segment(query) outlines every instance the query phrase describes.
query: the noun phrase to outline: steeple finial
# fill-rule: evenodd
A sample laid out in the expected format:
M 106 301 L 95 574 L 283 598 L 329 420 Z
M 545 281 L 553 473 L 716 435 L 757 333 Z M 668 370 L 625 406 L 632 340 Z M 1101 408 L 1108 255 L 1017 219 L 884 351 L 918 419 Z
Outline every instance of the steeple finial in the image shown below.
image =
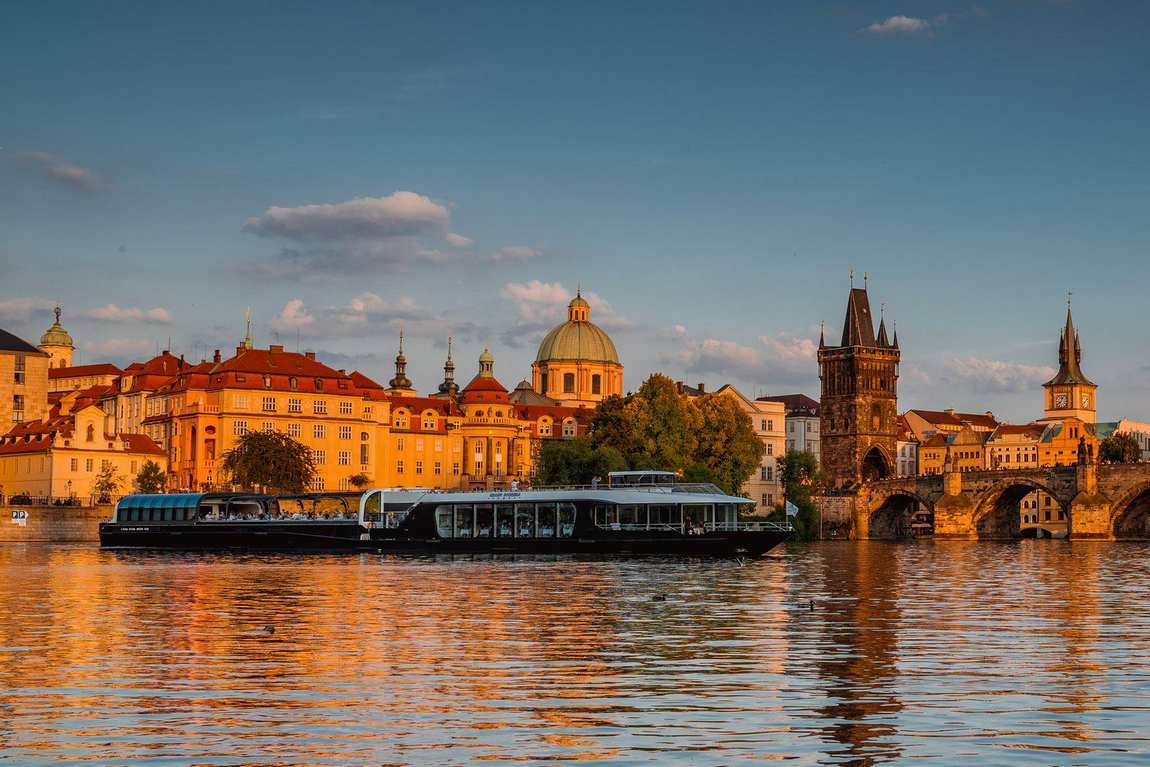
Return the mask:
M 863 278 L 864 282 L 864 291 L 867 287 L 867 284 L 869 280 L 869 272 L 865 271 L 864 272 Z
M 824 334 L 825 328 L 825 322 L 820 320 L 820 329 L 819 344 L 819 348 L 825 348 L 825 338 Z
M 392 389 L 404 390 L 412 388 L 412 384 L 406 373 L 406 358 L 404 354 L 403 346 L 404 334 L 403 327 L 401 324 L 399 334 L 399 349 L 395 361 L 395 377 L 388 382 Z
M 854 271 L 853 267 L 851 267 L 849 272 L 850 284 L 850 285 L 853 290 L 854 286 Z
M 399 348 L 398 352 L 401 357 L 404 353 L 403 349 L 404 335 L 404 331 L 402 323 L 399 330 Z
M 897 321 L 893 321 L 892 325 L 893 327 L 893 333 L 892 348 L 899 349 L 899 345 L 897 331 Z
M 447 346 L 447 360 L 450 362 L 452 359 L 452 346 L 453 340 L 452 336 L 449 336 Z
M 252 349 L 253 345 L 251 329 L 252 311 L 250 307 L 245 309 L 245 335 L 243 345 L 244 349 Z
M 61 314 L 61 308 L 59 304 L 57 304 L 54 309 L 55 321 L 56 325 L 60 324 Z

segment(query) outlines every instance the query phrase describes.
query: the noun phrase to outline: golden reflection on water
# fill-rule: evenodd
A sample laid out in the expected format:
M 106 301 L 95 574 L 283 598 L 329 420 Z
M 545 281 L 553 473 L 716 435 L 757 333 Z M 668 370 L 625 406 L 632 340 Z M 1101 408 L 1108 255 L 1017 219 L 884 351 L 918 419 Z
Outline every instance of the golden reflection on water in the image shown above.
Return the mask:
M 799 764 L 953 763 L 960 760 L 1017 764 L 1146 762 L 1150 669 L 1148 549 L 1136 544 L 1029 541 L 1016 544 L 826 544 L 792 547 L 762 561 L 510 559 L 397 559 L 374 556 L 247 556 L 117 553 L 78 547 L 0 546 L 0 758 L 24 765 L 84 761 L 101 764 L 460 764 L 481 761 L 674 761 L 722 764 L 787 758 Z

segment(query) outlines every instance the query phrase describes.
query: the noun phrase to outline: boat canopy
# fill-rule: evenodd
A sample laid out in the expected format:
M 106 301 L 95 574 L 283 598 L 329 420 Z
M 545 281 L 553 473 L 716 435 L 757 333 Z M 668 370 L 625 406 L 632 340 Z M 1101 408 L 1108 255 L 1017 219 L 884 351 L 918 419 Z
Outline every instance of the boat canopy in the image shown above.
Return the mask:
M 182 493 L 180 494 L 137 494 L 126 496 L 117 503 L 117 510 L 146 509 L 195 509 L 204 494 L 200 493 Z

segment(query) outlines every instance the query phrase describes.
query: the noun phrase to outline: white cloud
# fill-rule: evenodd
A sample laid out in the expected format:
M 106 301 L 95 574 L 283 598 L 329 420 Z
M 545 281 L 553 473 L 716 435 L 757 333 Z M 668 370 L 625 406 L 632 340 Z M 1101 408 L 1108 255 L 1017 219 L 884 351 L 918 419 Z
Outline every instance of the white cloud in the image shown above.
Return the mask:
M 88 341 L 83 343 L 82 348 L 91 356 L 120 360 L 133 359 L 152 356 L 155 350 L 155 342 L 147 339 L 129 338 L 111 338 L 99 341 Z
M 929 33 L 931 26 L 930 22 L 924 19 L 902 15 L 894 15 L 880 22 L 873 23 L 861 30 L 866 33 L 882 35 L 911 35 Z
M 949 383 L 967 387 L 977 392 L 1007 393 L 1032 390 L 1052 377 L 1056 372 L 1054 368 L 1047 366 L 1036 366 L 972 357 L 947 359 L 944 363 L 944 377 Z
M 687 327 L 681 324 L 674 324 L 671 331 L 673 336 L 680 338 L 685 337 L 688 333 Z
M 691 338 L 683 325 L 675 325 L 673 330 L 674 339 L 679 349 L 659 356 L 661 360 L 680 369 L 687 374 L 710 374 L 722 377 L 725 382 L 733 380 L 759 386 L 814 386 L 817 381 L 817 342 L 809 338 L 785 334 L 758 337 L 757 344 L 750 345 L 726 339 L 708 338 L 700 340 Z
M 280 330 L 300 330 L 312 326 L 315 322 L 315 317 L 305 306 L 303 300 L 296 298 L 288 301 L 280 312 L 272 321 L 273 328 Z
M 561 319 L 564 315 L 564 309 L 571 299 L 571 295 L 560 282 L 543 282 L 538 279 L 525 283 L 506 282 L 501 292 L 503 296 L 512 300 L 515 304 L 520 319 L 526 322 L 542 322 Z
M 104 182 L 94 170 L 76 164 L 56 155 L 40 151 L 19 154 L 18 159 L 38 170 L 41 174 L 48 178 L 79 190 L 87 192 L 96 192 L 105 186 Z
M 454 247 L 458 247 L 462 248 L 471 246 L 474 242 L 474 240 L 466 237 L 454 232 L 449 232 L 444 236 L 447 243 Z
M 102 307 L 98 307 L 88 311 L 85 316 L 91 319 L 109 322 L 144 322 L 162 324 L 170 323 L 172 319 L 170 312 L 166 309 L 161 307 L 146 309 L 135 307 L 122 307 L 111 303 Z
M 449 220 L 449 209 L 422 195 L 408 191 L 398 191 L 386 197 L 363 197 L 336 204 L 317 204 L 294 207 L 271 207 L 261 216 L 249 218 L 244 226 L 245 230 L 262 236 L 283 238 L 303 242 L 381 238 L 413 235 L 446 227 Z
M 508 246 L 502 248 L 491 256 L 491 260 L 495 262 L 524 262 L 540 255 L 541 251 L 525 246 Z
M 7 321 L 24 321 L 36 316 L 46 315 L 51 313 L 55 305 L 52 301 L 42 298 L 23 297 L 0 301 L 0 319 Z

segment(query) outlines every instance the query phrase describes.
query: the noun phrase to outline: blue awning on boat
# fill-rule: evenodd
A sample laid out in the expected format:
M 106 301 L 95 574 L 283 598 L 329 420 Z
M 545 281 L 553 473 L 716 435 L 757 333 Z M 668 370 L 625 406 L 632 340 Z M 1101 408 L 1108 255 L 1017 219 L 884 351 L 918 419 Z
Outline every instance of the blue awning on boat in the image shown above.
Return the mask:
M 193 509 L 197 507 L 200 500 L 204 495 L 203 493 L 175 493 L 171 494 L 138 494 L 126 496 L 119 501 L 116 510 L 153 509 L 157 508 L 164 509 Z

